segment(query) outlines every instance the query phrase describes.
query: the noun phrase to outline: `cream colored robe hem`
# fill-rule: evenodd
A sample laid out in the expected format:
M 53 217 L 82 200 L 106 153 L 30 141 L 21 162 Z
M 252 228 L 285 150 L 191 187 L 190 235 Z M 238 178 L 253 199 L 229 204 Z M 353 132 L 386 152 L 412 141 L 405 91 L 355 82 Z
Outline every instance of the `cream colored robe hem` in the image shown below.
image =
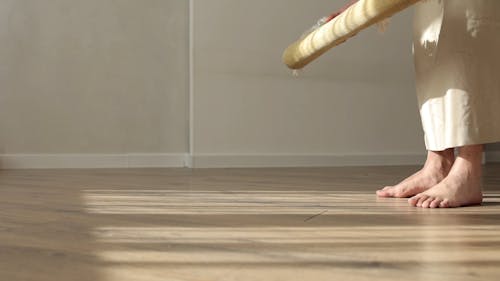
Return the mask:
M 414 24 L 414 50 L 417 93 L 427 150 L 437 151 L 466 145 L 490 143 L 500 141 L 500 0 L 427 0 L 416 5 Z

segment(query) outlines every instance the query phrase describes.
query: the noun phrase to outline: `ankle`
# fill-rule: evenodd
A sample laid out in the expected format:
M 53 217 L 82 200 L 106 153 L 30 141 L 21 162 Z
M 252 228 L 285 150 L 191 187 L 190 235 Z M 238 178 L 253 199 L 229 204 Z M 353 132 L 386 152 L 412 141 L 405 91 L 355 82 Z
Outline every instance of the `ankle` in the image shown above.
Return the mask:
M 459 152 L 457 157 L 456 164 L 453 168 L 453 174 L 458 177 L 462 177 L 474 179 L 480 179 L 482 175 L 483 145 L 475 146 L 468 146 L 459 148 Z
M 476 167 L 482 165 L 484 146 L 482 145 L 469 145 L 471 146 L 466 146 L 458 148 L 458 158 L 462 159 L 467 162 Z
M 446 149 L 448 150 L 440 151 L 429 151 L 428 154 L 426 162 L 424 166 L 425 167 L 435 171 L 438 171 L 444 173 L 448 173 L 451 169 L 455 160 L 454 150 L 452 149 Z

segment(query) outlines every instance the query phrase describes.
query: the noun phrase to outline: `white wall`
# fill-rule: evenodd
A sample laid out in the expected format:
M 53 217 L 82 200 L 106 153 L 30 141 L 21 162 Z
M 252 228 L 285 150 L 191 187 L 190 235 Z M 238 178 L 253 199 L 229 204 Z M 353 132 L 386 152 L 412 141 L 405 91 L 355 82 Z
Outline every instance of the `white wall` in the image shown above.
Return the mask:
M 187 152 L 188 148 L 188 10 L 188 2 L 177 0 L 149 0 L 145 1 L 129 0 L 0 0 L 0 153 L 5 161 L 15 159 L 15 155 L 20 155 L 109 154 L 121 156 L 133 153 L 174 154 Z M 2 163 L 7 166 L 15 164 Z
M 103 0 L 70 1 L 66 0 L 0 0 L 0 57 L 2 70 L 0 74 L 1 100 L 0 107 L 1 145 L 3 153 L 91 153 L 156 152 L 160 151 L 186 152 L 186 144 L 187 40 L 187 5 L 181 1 L 150 0 L 146 1 L 123 0 L 117 1 Z
M 415 95 L 411 49 L 411 10 L 399 15 L 393 19 L 388 31 L 382 35 L 373 28 L 355 38 L 350 42 L 333 50 L 311 65 L 296 79 L 280 62 L 282 50 L 319 18 L 346 3 L 342 0 L 305 1 L 301 0 L 248 1 L 238 0 L 221 0 L 199 1 L 194 0 L 194 64 L 192 112 L 193 124 L 192 146 L 195 166 L 240 166 L 320 164 L 334 165 L 351 164 L 395 164 L 420 162 L 425 151 Z
M 317 19 L 344 4 L 345 0 L 319 0 L 314 2 L 302 0 L 192 0 L 193 60 L 191 98 L 188 89 L 188 39 L 189 5 L 185 0 L 0 0 L 0 168 L 183 166 L 186 159 L 197 167 L 358 165 L 417 163 L 421 161 L 424 147 L 415 94 L 411 53 L 411 11 L 406 12 L 394 18 L 388 31 L 382 35 L 372 29 L 330 52 L 307 68 L 297 79 L 281 63 L 281 51 Z M 188 105 L 193 118 L 188 120 Z M 189 147 L 188 131 L 192 131 Z M 191 152 L 192 159 L 185 157 Z

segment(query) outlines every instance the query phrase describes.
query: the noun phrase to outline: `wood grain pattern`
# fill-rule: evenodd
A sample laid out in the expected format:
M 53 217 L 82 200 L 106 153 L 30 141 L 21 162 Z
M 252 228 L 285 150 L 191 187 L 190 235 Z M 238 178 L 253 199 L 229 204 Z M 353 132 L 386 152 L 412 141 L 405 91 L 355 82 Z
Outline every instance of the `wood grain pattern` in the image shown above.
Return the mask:
M 364 29 L 393 15 L 398 12 L 407 8 L 422 0 L 360 0 L 351 6 L 332 20 L 323 25 L 309 34 L 290 45 L 283 53 L 283 62 L 291 69 L 300 69 L 316 59 L 332 48 L 344 42 Z
M 93 170 L 38 170 L 0 171 L 0 280 L 18 281 L 23 280 L 51 281 L 64 280 L 122 281 L 163 280 L 398 280 L 497 280 L 500 275 L 500 164 L 485 166 L 484 184 L 486 197 L 484 205 L 458 209 L 424 209 L 408 207 L 405 199 L 378 199 L 373 192 L 381 186 L 396 182 L 418 168 L 408 167 L 309 168 L 266 169 L 209 169 L 203 170 L 171 169 Z

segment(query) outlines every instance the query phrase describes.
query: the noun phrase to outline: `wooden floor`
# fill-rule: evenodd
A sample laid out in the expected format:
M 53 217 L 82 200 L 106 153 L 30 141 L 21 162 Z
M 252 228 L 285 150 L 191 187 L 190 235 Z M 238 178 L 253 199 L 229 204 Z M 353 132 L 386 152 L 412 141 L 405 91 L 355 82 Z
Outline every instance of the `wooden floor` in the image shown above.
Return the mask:
M 377 199 L 373 192 L 385 184 L 395 183 L 417 167 L 333 168 L 307 169 L 217 169 L 201 170 L 179 169 L 107 170 L 46 170 L 0 171 L 0 281 L 44 280 L 49 281 L 140 281 L 147 280 L 176 281 L 315 280 L 500 280 L 500 165 L 488 165 L 486 169 L 484 181 L 486 196 L 483 206 L 454 209 L 420 209 L 407 206 L 406 199 Z

